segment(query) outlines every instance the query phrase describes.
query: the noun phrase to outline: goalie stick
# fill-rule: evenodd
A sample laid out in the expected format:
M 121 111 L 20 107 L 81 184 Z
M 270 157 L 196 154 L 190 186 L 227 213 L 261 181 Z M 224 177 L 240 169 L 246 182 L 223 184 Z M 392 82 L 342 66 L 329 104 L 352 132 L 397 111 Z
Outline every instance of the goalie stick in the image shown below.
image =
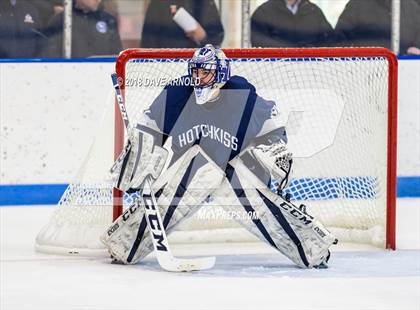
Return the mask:
M 155 196 L 152 187 L 152 176 L 148 174 L 142 186 L 143 190 L 139 192 L 145 212 L 147 224 L 149 228 L 150 233 L 157 260 L 160 266 L 167 271 L 178 272 L 192 271 L 209 269 L 213 267 L 215 263 L 215 257 L 189 258 L 177 258 L 173 256 L 169 246 L 168 240 L 160 213 L 157 205 Z M 113 83 L 119 108 L 126 129 L 128 132 L 130 125 L 123 96 L 121 90 L 119 80 L 115 72 L 111 76 Z

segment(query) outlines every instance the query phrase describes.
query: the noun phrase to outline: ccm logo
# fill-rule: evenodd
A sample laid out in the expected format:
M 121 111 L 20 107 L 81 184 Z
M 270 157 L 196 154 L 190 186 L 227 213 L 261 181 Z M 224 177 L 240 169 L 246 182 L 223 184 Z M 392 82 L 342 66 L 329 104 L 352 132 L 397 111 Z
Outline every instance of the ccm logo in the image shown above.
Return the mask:
M 123 213 L 122 217 L 123 221 L 127 221 L 131 214 L 134 214 L 137 210 L 138 208 L 136 203 L 132 205 Z
M 313 222 L 312 221 L 313 217 L 309 215 L 305 214 L 304 214 L 295 207 L 292 205 L 287 204 L 286 202 L 282 202 L 280 205 L 281 208 L 287 211 L 293 216 L 302 222 L 303 224 L 308 225 Z
M 150 228 L 152 231 L 153 238 L 156 242 L 156 249 L 160 251 L 168 251 L 168 250 L 164 243 L 165 239 L 164 235 L 163 234 L 162 229 L 159 224 L 158 216 L 156 210 L 156 209 L 150 196 L 149 195 L 145 195 L 143 196 L 147 214 L 147 218 L 149 223 Z
M 127 112 L 124 105 L 122 104 L 120 104 L 120 109 L 122 117 L 125 120 L 129 119 L 128 118 Z M 123 102 L 124 99 L 123 98 L 121 94 L 117 94 L 117 99 L 119 103 Z

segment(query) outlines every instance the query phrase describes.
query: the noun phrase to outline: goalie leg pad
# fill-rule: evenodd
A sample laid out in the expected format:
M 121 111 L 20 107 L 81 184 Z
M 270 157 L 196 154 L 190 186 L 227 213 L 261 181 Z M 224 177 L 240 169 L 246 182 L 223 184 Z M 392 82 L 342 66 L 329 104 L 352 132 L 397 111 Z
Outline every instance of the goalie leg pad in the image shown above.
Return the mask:
M 204 155 L 200 153 L 200 146 L 195 146 L 181 158 L 170 168 L 152 185 L 157 197 L 157 202 L 159 210 L 163 217 L 163 223 L 168 235 L 180 224 L 195 213 L 204 202 L 207 197 L 219 186 L 223 179 L 224 173 Z M 115 259 L 124 264 L 134 264 L 138 262 L 152 251 L 153 247 L 146 221 L 143 208 L 139 199 L 118 218 L 101 237 L 101 240 Z
M 301 267 L 306 268 L 325 266 L 330 256 L 329 247 L 337 241 L 335 237 L 318 221 L 313 217 L 274 193 L 261 182 L 239 159 L 235 159 L 232 163 L 232 169 L 228 170 L 227 176 L 235 194 L 237 200 L 237 204 L 248 210 L 252 210 L 257 214 L 257 218 L 252 219 L 252 223 L 249 221 L 239 221 L 245 228 L 262 240 L 268 243 L 290 259 L 296 264 Z

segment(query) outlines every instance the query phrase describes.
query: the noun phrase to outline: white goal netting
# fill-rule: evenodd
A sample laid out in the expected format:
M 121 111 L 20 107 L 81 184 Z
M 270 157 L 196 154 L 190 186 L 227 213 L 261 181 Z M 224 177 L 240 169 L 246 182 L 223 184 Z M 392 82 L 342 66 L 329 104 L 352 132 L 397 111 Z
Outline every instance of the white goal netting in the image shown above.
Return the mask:
M 255 86 L 259 95 L 276 102 L 281 121 L 287 128 L 290 148 L 294 155 L 294 173 L 287 191 L 295 202 L 307 205 L 309 212 L 317 217 L 343 240 L 370 243 L 385 248 L 387 213 L 387 199 L 389 96 L 389 64 L 386 57 L 323 57 L 301 58 L 297 55 L 290 58 L 232 58 L 231 63 L 232 74 L 242 76 Z M 107 181 L 107 172 L 113 161 L 113 107 L 101 127 L 101 134 L 95 141 L 75 181 L 70 185 L 61 199 L 51 219 L 37 237 L 37 248 L 42 251 L 53 252 L 101 253 L 102 247 L 97 238 L 112 221 L 113 194 L 111 185 Z M 161 91 L 164 83 L 187 74 L 187 59 L 174 59 L 162 57 L 158 59 L 142 58 L 129 60 L 125 66 L 125 97 L 130 120 L 135 121 Z M 187 242 L 242 241 L 253 237 L 243 231 L 231 219 L 216 217 L 222 214 L 213 203 L 209 203 L 198 216 L 194 217 L 182 226 L 183 233 L 178 233 L 179 239 Z M 129 205 L 134 198 L 129 195 L 124 195 L 124 206 Z M 211 215 L 206 219 L 203 212 Z

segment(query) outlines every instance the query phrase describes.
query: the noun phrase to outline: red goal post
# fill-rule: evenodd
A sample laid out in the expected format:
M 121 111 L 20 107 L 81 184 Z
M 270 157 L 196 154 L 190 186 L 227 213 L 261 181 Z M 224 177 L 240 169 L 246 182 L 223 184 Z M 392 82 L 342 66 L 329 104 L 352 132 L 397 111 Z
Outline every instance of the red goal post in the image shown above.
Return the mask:
M 387 120 L 386 183 L 386 238 L 385 247 L 394 250 L 396 246 L 395 233 L 396 183 L 396 159 L 397 125 L 397 58 L 392 52 L 384 48 L 288 48 L 284 49 L 278 48 L 250 48 L 248 49 L 222 49 L 228 58 L 237 59 L 257 59 L 261 58 L 268 59 L 272 58 L 279 59 L 318 60 L 325 60 L 338 61 L 344 59 L 350 60 L 378 58 L 384 59 L 387 63 L 387 105 Z M 190 49 L 129 49 L 122 52 L 118 58 L 116 65 L 116 71 L 121 82 L 121 86 L 124 96 L 127 63 L 136 59 L 187 59 L 191 58 L 194 50 Z M 115 127 L 114 148 L 115 158 L 119 155 L 123 147 L 124 141 L 124 126 L 121 119 L 117 104 L 115 110 Z M 122 213 L 123 207 L 123 200 L 122 193 L 114 189 L 114 204 L 113 215 L 114 219 Z

